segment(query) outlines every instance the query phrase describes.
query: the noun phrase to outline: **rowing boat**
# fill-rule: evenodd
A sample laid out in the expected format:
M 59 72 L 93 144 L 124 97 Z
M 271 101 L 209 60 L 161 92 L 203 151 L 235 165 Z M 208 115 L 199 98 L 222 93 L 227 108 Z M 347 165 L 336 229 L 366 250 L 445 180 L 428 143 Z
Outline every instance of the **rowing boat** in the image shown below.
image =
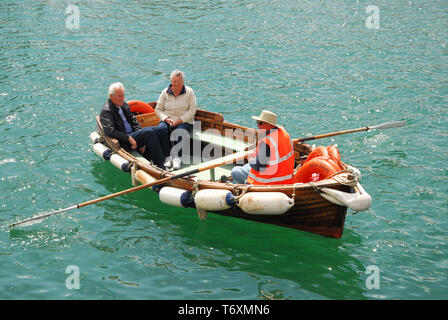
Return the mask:
M 264 185 L 234 184 L 221 177 L 229 177 L 232 168 L 248 160 L 243 157 L 248 147 L 256 143 L 258 133 L 255 129 L 224 121 L 224 117 L 218 113 L 197 109 L 194 128 L 190 140 L 192 155 L 190 163 L 175 171 L 166 171 L 156 166 L 136 151 L 129 152 L 119 146 L 118 141 L 105 136 L 98 115 L 96 118 L 97 130 L 90 134 L 94 152 L 103 159 L 108 160 L 119 169 L 130 173 L 132 184 L 146 184 L 163 178 L 176 176 L 197 169 L 212 167 L 211 169 L 202 171 L 153 187 L 151 192 L 158 192 L 161 203 L 186 208 L 191 207 L 196 208 L 200 220 L 205 220 L 208 212 L 238 218 L 292 228 L 338 239 L 342 236 L 348 207 L 356 213 L 370 208 L 371 199 L 360 183 L 360 173 L 358 169 L 341 161 L 341 169 L 323 180 L 280 185 Z M 295 139 L 293 145 L 296 167 L 295 172 L 299 170 L 313 150 L 312 146 Z M 142 127 L 156 126 L 159 121 L 155 112 L 135 115 Z M 228 158 L 228 163 L 215 168 L 212 163 L 223 163 Z M 150 104 L 155 108 L 155 103 Z

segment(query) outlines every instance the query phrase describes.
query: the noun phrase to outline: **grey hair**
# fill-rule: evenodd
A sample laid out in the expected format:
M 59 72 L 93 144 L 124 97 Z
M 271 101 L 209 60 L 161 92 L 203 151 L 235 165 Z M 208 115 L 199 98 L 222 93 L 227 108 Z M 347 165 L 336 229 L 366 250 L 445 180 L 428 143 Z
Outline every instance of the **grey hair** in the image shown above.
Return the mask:
M 109 95 L 110 96 L 115 94 L 115 90 L 118 89 L 122 89 L 124 93 L 125 89 L 124 86 L 121 82 L 114 82 L 116 83 L 112 83 L 109 87 L 108 93 Z
M 171 80 L 175 77 L 180 76 L 182 76 L 182 80 L 185 81 L 185 76 L 184 72 L 181 71 L 176 69 L 176 70 L 173 71 L 170 76 L 170 80 Z

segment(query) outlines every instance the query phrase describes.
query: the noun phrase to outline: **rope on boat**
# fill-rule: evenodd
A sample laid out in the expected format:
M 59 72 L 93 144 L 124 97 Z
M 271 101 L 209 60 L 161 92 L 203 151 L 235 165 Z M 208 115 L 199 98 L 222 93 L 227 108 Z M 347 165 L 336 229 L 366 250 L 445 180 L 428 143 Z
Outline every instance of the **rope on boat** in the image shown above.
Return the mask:
M 293 191 L 291 199 L 291 204 L 294 203 L 295 203 L 296 187 L 298 184 L 301 184 L 299 183 L 294 183 L 293 186 Z
M 342 173 L 350 173 L 354 175 L 355 177 L 353 170 L 349 169 L 345 169 L 334 173 L 325 179 L 330 179 L 334 177 L 336 178 L 336 176 Z
M 162 169 L 158 168 L 161 170 L 160 177 L 161 178 L 165 178 L 169 172 L 169 171 Z
M 307 183 L 312 187 L 313 187 L 313 188 L 316 192 L 320 192 L 321 190 L 322 189 L 313 182 L 312 182 Z
M 191 193 L 193 200 L 196 194 L 199 190 L 199 185 L 201 181 L 199 178 L 193 185 L 192 189 L 192 193 Z
M 199 219 L 203 221 L 207 219 L 208 214 L 206 210 L 196 205 L 196 209 Z M 196 195 L 199 190 L 199 185 L 201 181 L 199 178 L 198 180 L 194 182 L 192 189 L 191 195 L 191 199 L 194 200 Z
M 239 199 L 245 194 L 247 193 L 250 188 L 252 188 L 252 185 L 248 185 L 247 187 L 243 188 L 241 189 L 243 189 L 241 193 L 242 194 L 240 194 L 234 198 L 235 203 L 238 203 Z M 236 195 L 238 193 L 237 186 L 239 185 L 235 185 L 234 188 L 233 194 Z
M 349 180 L 346 179 L 340 176 L 334 176 L 333 179 L 337 181 L 339 183 L 343 185 L 351 186 L 355 186 L 358 182 L 358 180 L 356 176 L 353 176 L 353 179 Z

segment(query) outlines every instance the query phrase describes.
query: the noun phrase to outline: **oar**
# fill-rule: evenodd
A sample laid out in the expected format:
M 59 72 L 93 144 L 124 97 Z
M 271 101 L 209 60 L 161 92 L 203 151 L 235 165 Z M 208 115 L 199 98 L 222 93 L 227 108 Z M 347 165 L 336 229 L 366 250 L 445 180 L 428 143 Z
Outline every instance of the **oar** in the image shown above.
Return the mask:
M 309 137 L 299 138 L 293 140 L 294 143 L 298 142 L 302 142 L 312 140 L 320 139 L 334 136 L 362 131 L 377 130 L 387 129 L 399 127 L 406 125 L 406 121 L 405 120 L 403 121 L 389 122 L 374 126 L 368 126 L 360 128 L 341 131 L 335 132 L 319 135 Z
M 227 164 L 247 156 L 248 151 L 243 151 L 222 158 L 223 160 L 217 163 L 216 162 L 207 166 L 202 167 L 178 174 L 170 177 L 166 177 L 150 183 L 141 185 L 92 200 L 71 206 L 66 208 L 51 212 L 38 215 L 28 219 L 10 224 L 9 227 L 11 228 L 27 224 L 31 222 L 41 220 L 47 217 L 68 211 L 70 210 L 77 209 L 93 204 L 119 196 L 137 191 L 170 181 L 174 180 L 191 175 L 214 168 Z
M 403 121 L 389 122 L 374 126 L 368 126 L 355 129 L 352 129 L 335 132 L 324 134 L 307 137 L 293 139 L 293 143 L 302 142 L 319 139 L 356 132 L 373 130 L 375 129 L 377 130 L 394 128 L 399 127 L 406 125 L 406 121 L 404 119 Z M 245 148 L 245 150 L 248 150 L 256 147 L 258 143 L 253 143 Z

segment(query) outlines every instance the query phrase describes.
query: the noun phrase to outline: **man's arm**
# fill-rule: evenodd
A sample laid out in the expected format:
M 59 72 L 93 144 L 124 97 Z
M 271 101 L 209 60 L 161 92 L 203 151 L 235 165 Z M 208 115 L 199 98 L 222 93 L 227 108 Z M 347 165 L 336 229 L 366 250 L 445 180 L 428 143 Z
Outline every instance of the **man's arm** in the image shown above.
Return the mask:
M 103 109 L 100 114 L 100 121 L 104 131 L 105 135 L 111 138 L 115 138 L 116 139 L 122 144 L 126 141 L 127 143 L 129 137 L 126 133 L 118 130 L 116 124 L 114 120 L 113 111 L 109 109 Z
M 270 147 L 263 142 L 260 142 L 259 151 L 255 159 L 255 161 L 251 162 L 251 168 L 259 172 L 261 172 L 265 169 L 266 169 L 268 162 L 270 158 L 270 154 L 271 152 Z
M 159 97 L 156 107 L 155 111 L 157 116 L 161 121 L 164 121 L 169 117 L 164 113 L 165 109 L 165 103 L 166 97 L 165 90 L 163 90 Z
M 179 118 L 183 121 L 181 122 L 187 122 L 191 121 L 194 117 L 196 112 L 196 100 L 194 92 L 192 89 L 189 89 L 187 95 L 188 93 L 188 103 L 189 105 L 187 111 Z

